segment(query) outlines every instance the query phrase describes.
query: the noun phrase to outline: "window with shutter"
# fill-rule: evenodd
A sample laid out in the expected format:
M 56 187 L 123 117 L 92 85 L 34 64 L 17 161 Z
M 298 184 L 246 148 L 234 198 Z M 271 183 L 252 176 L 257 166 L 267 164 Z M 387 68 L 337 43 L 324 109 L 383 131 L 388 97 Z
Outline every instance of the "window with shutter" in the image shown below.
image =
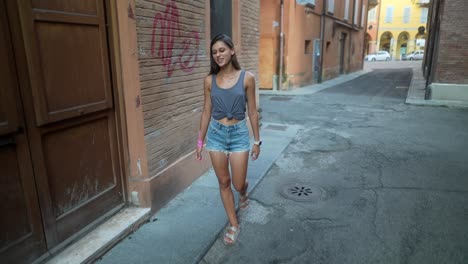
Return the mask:
M 349 0 L 345 0 L 345 5 L 344 16 L 344 20 L 348 20 L 349 16 Z
M 334 5 L 335 1 L 333 0 L 329 0 L 327 1 L 328 5 L 327 12 L 328 10 L 328 12 L 333 14 L 334 12 L 334 7 L 335 7 Z
M 421 13 L 420 22 L 423 23 L 427 23 L 428 13 L 428 8 L 421 8 Z
M 376 22 L 376 8 L 372 8 L 369 12 L 368 17 L 368 22 Z
M 358 20 L 359 16 L 358 13 L 359 15 L 358 3 L 359 5 L 359 0 L 355 0 L 354 5 L 354 22 L 353 20 L 354 25 L 358 25 L 359 24 Z
M 385 21 L 387 23 L 391 23 L 393 20 L 393 6 L 387 6 L 386 10 Z
M 300 5 L 314 5 L 314 7 L 316 3 L 315 2 L 317 1 L 313 0 L 296 0 L 296 3 Z
M 362 6 L 361 21 L 361 27 L 364 27 L 365 17 L 366 9 L 366 5 L 364 5 Z
M 405 7 L 404 10 L 403 19 L 403 23 L 407 24 L 408 23 L 410 22 L 410 18 L 411 8 L 409 7 Z

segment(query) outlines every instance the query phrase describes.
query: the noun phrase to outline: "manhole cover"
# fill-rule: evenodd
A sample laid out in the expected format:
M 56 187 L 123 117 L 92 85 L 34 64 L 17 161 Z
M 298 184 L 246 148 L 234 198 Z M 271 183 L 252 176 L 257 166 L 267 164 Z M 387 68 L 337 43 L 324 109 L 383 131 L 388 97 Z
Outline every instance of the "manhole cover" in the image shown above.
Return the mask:
M 292 99 L 291 97 L 271 97 L 270 100 L 273 101 L 288 101 Z
M 313 201 L 319 199 L 322 195 L 322 189 L 317 187 L 311 186 L 307 184 L 297 183 L 293 183 L 285 186 L 283 188 L 281 193 L 285 198 L 293 200 L 302 202 L 303 201 Z

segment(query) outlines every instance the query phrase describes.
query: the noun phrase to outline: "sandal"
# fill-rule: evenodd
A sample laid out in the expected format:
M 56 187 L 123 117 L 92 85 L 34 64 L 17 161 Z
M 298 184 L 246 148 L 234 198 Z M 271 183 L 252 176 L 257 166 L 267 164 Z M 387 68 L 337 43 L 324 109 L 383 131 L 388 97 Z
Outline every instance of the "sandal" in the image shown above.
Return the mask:
M 248 208 L 249 204 L 249 198 L 247 193 L 244 194 L 246 195 L 240 195 L 239 198 L 239 208 L 240 210 L 244 210 Z
M 224 244 L 230 246 L 235 244 L 240 231 L 240 227 L 229 226 L 227 229 L 225 235 L 224 233 L 224 238 L 223 240 Z M 227 240 L 228 239 L 230 240 Z
M 248 186 L 249 184 L 247 180 L 246 179 L 244 190 L 245 191 L 244 194 L 239 193 L 239 201 L 238 205 L 240 210 L 244 210 L 248 208 L 249 204 L 249 199 L 247 191 L 248 190 Z

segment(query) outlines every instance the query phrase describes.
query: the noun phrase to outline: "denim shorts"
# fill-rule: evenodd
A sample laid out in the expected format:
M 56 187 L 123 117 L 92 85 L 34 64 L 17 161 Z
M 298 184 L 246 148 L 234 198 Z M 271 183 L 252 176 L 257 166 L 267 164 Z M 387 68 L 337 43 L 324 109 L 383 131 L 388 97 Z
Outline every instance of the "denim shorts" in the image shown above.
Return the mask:
M 245 152 L 250 150 L 250 145 L 249 128 L 248 130 L 246 119 L 244 119 L 233 125 L 225 125 L 212 118 L 208 128 L 206 148 L 209 151 L 218 151 L 223 152 L 227 154 L 234 152 Z

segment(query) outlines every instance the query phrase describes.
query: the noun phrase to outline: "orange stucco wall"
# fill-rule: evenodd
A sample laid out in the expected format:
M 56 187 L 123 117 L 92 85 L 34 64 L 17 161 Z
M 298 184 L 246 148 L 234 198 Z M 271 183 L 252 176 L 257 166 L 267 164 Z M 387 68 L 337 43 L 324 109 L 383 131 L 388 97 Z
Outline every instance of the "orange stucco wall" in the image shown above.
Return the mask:
M 297 4 L 296 0 L 284 0 L 284 7 L 283 25 L 284 39 L 283 89 L 290 89 L 315 83 L 314 68 L 314 40 L 321 38 L 321 17 L 323 10 L 323 1 L 317 1 L 315 6 Z M 323 62 L 322 81 L 336 77 L 340 74 L 340 45 L 344 45 L 343 54 L 344 58 L 343 73 L 348 73 L 362 68 L 364 45 L 364 37 L 366 26 L 367 15 L 362 16 L 362 7 L 368 3 L 364 0 L 357 0 L 357 21 L 352 26 L 354 19 L 354 0 L 349 0 L 347 19 L 345 19 L 345 1 L 335 1 L 335 8 L 333 13 L 327 13 L 324 18 L 324 40 L 322 50 Z M 280 24 L 281 18 L 280 0 L 261 0 L 260 31 L 260 69 L 260 88 L 267 89 L 273 89 L 273 77 L 279 75 L 280 37 Z M 347 35 L 344 42 L 339 42 L 343 32 Z M 273 21 L 277 22 L 275 27 Z M 366 7 L 364 12 L 368 12 Z M 360 22 L 364 18 L 363 24 Z
M 259 50 L 260 48 L 259 59 L 259 89 L 272 89 L 273 85 L 273 76 L 278 72 L 279 54 L 280 14 L 280 0 L 261 0 L 260 3 L 260 43 Z
M 283 29 L 284 35 L 284 87 L 293 86 L 301 86 L 309 84 L 313 81 L 313 40 L 320 38 L 320 16 L 321 4 L 317 2 L 317 6 L 312 8 L 297 4 L 295 0 L 285 0 L 284 5 Z M 272 89 L 273 85 L 273 77 L 279 75 L 280 35 L 281 11 L 280 0 L 261 0 L 260 35 L 260 88 L 267 89 Z M 310 39 L 310 53 L 305 53 L 305 41 Z
M 288 18 L 290 22 L 286 32 L 287 52 L 285 53 L 286 71 L 288 78 L 288 86 L 295 87 L 304 86 L 313 82 L 313 41 L 320 38 L 320 10 L 317 6 L 313 9 L 298 4 L 294 1 L 289 1 Z M 310 47 L 306 50 L 306 40 L 310 42 Z
M 323 53 L 324 57 L 323 68 L 322 75 L 324 80 L 335 78 L 339 75 L 339 66 L 340 60 L 339 56 L 340 42 L 339 40 L 342 32 L 348 34 L 344 43 L 344 58 L 346 58 L 349 48 L 349 31 L 345 28 L 337 27 L 332 19 L 325 19 L 325 29 Z M 345 72 L 347 67 L 345 59 Z
M 380 9 L 380 5 L 378 5 L 371 8 L 374 9 L 375 15 L 375 17 L 373 21 L 369 20 L 367 22 L 367 28 L 366 28 L 368 36 L 369 36 L 367 46 L 367 50 L 366 54 L 369 54 L 374 53 L 378 50 L 377 46 L 378 34 L 379 25 Z M 368 12 L 369 13 L 370 9 Z
M 335 12 L 326 17 L 325 21 L 324 52 L 324 59 L 322 75 L 323 80 L 328 80 L 336 77 L 340 75 L 340 45 L 344 45 L 343 55 L 344 57 L 343 73 L 350 73 L 362 69 L 364 53 L 364 45 L 366 29 L 366 24 L 367 16 L 362 16 L 362 5 L 368 1 L 360 0 L 358 3 L 357 17 L 357 21 L 354 21 L 354 1 L 350 0 L 348 19 L 344 21 L 344 1 L 335 1 Z M 340 42 L 342 34 L 346 34 L 345 42 Z M 364 19 L 363 23 L 360 22 L 363 17 Z

